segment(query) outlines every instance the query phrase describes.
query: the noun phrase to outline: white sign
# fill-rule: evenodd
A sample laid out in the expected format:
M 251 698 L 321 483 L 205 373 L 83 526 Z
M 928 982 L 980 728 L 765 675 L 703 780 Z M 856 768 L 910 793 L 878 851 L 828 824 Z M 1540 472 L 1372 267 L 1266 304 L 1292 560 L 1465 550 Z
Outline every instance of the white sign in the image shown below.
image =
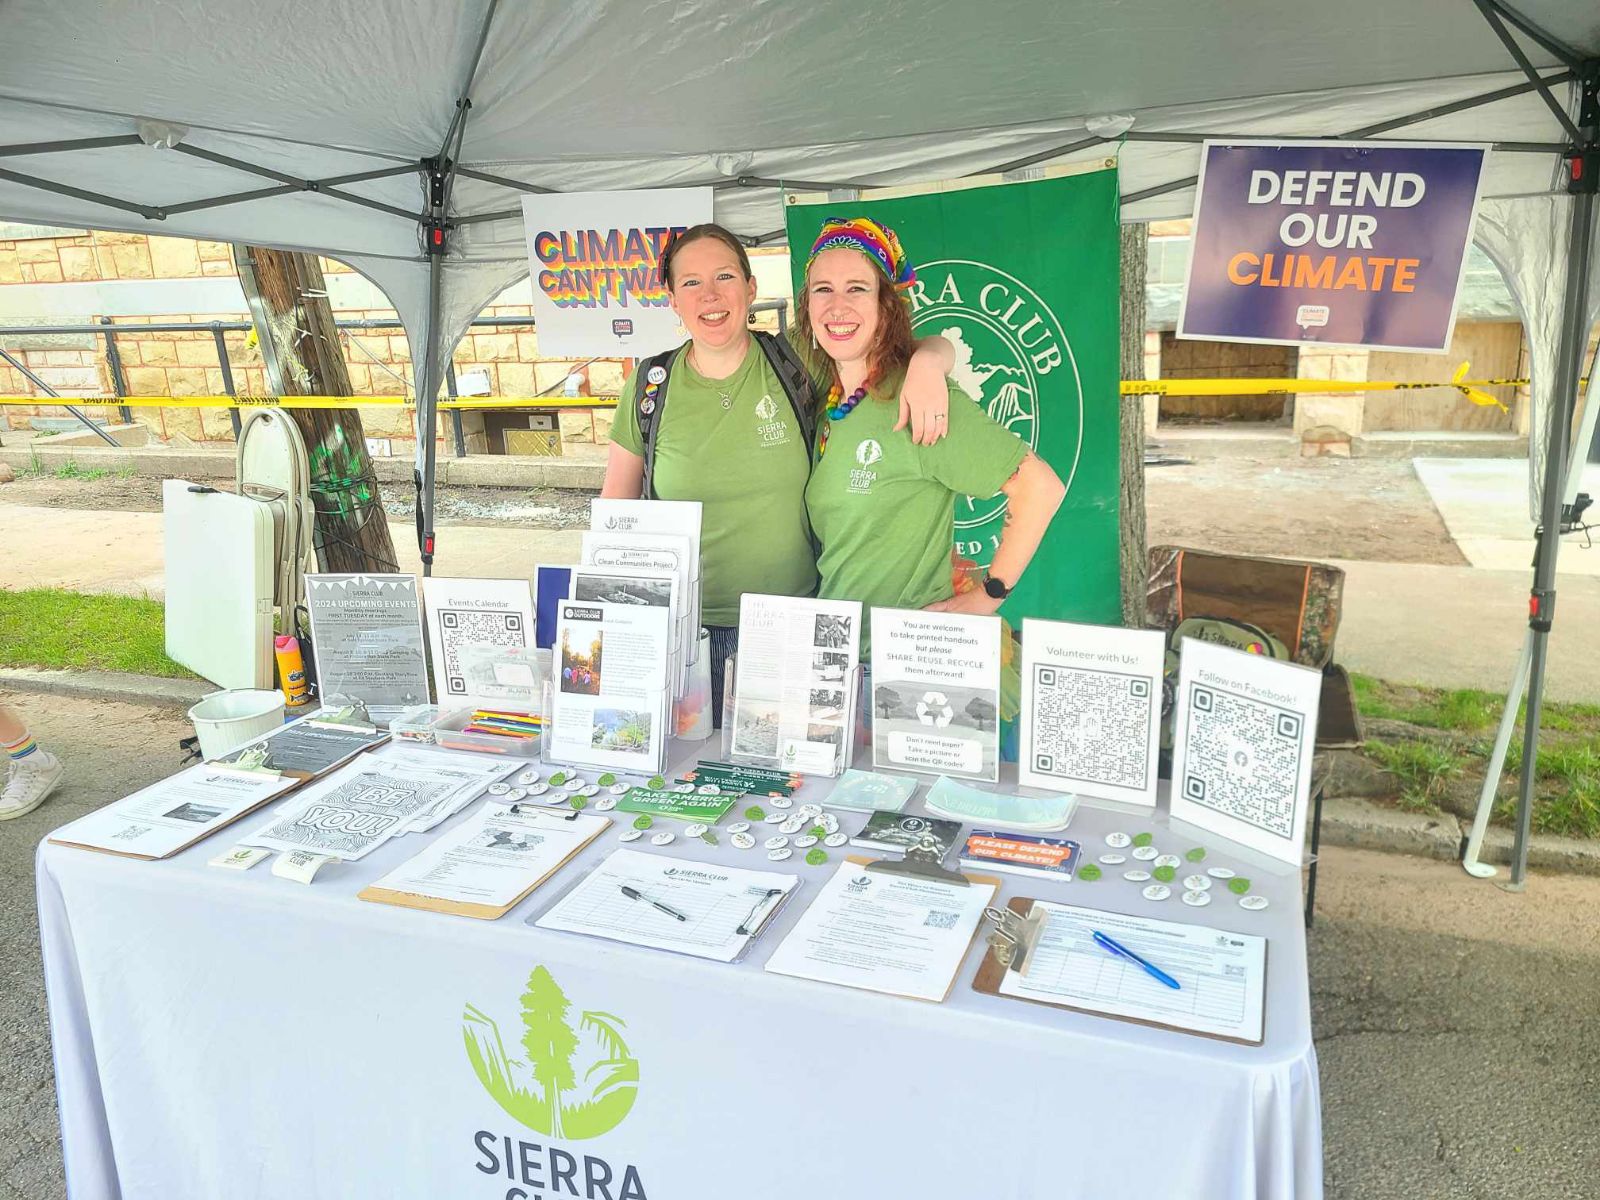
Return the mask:
M 662 252 L 673 233 L 712 220 L 712 188 L 699 188 L 569 193 L 524 196 L 523 209 L 540 354 L 544 357 L 638 357 L 664 350 L 682 339 L 676 314 L 671 310 L 659 267 Z
M 870 612 L 874 767 L 994 781 L 998 778 L 1001 621 L 993 616 L 879 608 Z
M 1155 807 L 1165 638 L 1161 632 L 1027 619 L 1023 620 L 1020 781 L 1023 785 Z
M 1296 866 L 1300 867 L 1321 686 L 1321 674 L 1305 667 L 1187 638 L 1182 643 L 1175 726 L 1170 815 Z

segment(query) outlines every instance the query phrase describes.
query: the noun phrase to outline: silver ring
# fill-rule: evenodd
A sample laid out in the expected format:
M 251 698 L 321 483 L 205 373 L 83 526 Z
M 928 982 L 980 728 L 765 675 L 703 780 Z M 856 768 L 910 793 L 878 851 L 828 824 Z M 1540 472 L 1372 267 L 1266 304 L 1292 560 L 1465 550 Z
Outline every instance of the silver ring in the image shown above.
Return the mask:
M 945 420 L 946 418 L 944 414 L 936 414 L 934 419 L 941 421 Z

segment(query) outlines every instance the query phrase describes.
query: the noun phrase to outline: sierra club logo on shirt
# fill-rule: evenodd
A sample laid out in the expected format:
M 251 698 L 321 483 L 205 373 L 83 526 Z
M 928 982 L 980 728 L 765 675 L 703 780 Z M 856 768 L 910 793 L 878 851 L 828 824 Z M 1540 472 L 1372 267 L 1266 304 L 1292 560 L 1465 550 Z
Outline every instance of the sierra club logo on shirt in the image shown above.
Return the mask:
M 992 418 L 1037 450 L 1040 440 L 1040 381 L 1058 370 L 1069 373 L 1077 412 L 1073 414 L 1051 409 L 1050 420 L 1067 419 L 1076 425 L 1079 451 L 1082 443 L 1082 389 L 1072 349 L 1057 317 L 1032 288 L 1013 276 L 983 263 L 958 258 L 917 264 L 918 279 L 909 290 L 913 327 L 919 337 L 939 334 L 952 342 L 957 358 L 950 378 Z M 1004 511 L 1004 495 L 988 499 L 959 498 L 956 505 L 957 547 L 963 549 L 963 530 L 974 531 Z M 974 544 L 963 551 L 975 557 L 982 547 Z M 1060 472 L 1070 483 L 1070 472 Z
M 755 406 L 755 412 L 759 422 L 755 428 L 759 442 L 762 447 L 771 447 L 789 444 L 789 429 L 782 421 L 777 419 L 779 411 L 777 402 L 770 393 L 763 395 Z
M 849 490 L 854 493 L 865 494 L 870 490 L 877 477 L 877 472 L 869 469 L 883 458 L 883 452 L 880 443 L 876 439 L 868 438 L 858 443 L 855 454 L 855 459 L 859 466 L 850 472 Z

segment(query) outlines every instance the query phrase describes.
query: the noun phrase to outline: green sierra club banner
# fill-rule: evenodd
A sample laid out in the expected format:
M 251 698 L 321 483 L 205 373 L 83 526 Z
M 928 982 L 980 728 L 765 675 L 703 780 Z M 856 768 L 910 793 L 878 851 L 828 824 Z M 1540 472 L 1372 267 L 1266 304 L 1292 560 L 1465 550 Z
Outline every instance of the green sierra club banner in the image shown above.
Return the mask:
M 909 194 L 902 189 L 864 193 L 862 201 L 838 202 L 791 194 L 786 213 L 796 296 L 800 297 L 805 255 L 826 216 L 867 216 L 892 226 L 916 269 L 917 281 L 909 292 L 916 335 L 943 335 L 955 344 L 957 364 L 952 377 L 970 397 L 1034 448 L 1068 486 L 1067 497 L 1032 563 L 1001 612 L 1016 629 L 1024 616 L 1115 624 L 1121 622 L 1119 556 L 1119 195 L 1115 168 L 1055 178 Z M 1001 535 L 1005 498 L 957 500 L 955 540 L 961 557 L 986 568 Z

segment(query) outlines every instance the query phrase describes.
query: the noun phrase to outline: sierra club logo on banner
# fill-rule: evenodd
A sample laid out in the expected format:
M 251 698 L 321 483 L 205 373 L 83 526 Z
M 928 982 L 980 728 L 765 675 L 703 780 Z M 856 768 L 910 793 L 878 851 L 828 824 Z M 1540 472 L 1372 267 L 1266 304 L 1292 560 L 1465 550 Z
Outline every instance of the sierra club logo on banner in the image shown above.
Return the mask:
M 659 273 L 660 256 L 670 238 L 687 227 L 712 220 L 712 188 L 687 188 L 527 195 L 522 202 L 539 351 L 542 357 L 637 357 L 662 351 L 682 340 L 678 319 L 668 305 L 668 295 Z
M 835 202 L 791 194 L 786 212 L 796 295 L 803 304 L 804 256 L 826 216 L 869 216 L 894 228 L 918 275 L 908 297 L 917 336 L 943 335 L 954 343 L 957 361 L 952 377 L 966 395 L 1030 445 L 1067 484 L 1067 496 L 1032 563 L 1001 611 L 1016 628 L 1023 616 L 1120 623 L 1119 522 L 1119 192 L 1114 168 L 1026 182 L 973 186 L 963 182 L 948 190 L 863 192 L 861 201 Z M 986 568 L 1002 533 L 1005 498 L 957 500 L 955 548 L 962 558 Z
M 1357 142 L 1205 143 L 1189 267 L 1177 332 L 1179 338 L 1298 345 L 1354 346 L 1429 353 L 1447 352 L 1485 164 L 1486 148 L 1416 144 L 1374 145 Z

